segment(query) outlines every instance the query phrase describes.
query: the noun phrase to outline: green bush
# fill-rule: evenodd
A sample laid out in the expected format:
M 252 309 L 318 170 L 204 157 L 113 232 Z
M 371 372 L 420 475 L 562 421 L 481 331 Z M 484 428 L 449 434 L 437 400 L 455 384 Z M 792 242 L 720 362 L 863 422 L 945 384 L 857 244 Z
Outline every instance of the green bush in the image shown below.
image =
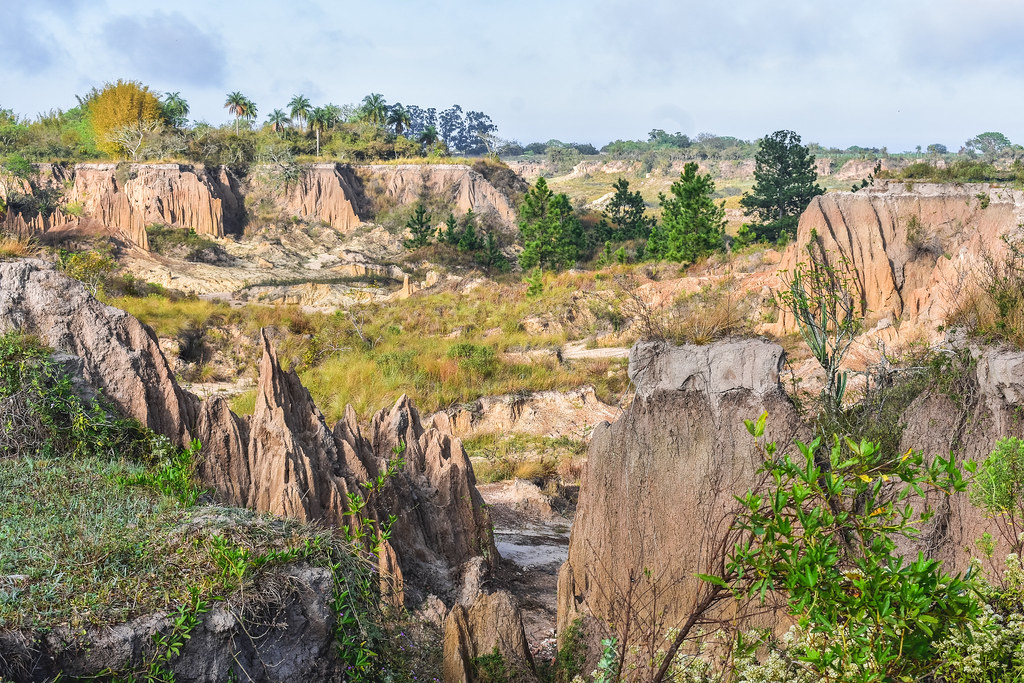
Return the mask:
M 57 268 L 69 276 L 83 283 L 92 295 L 97 296 L 104 292 L 106 281 L 116 270 L 117 264 L 107 252 L 96 250 L 92 250 L 80 252 L 72 252 L 61 249 L 58 253 Z
M 475 373 L 485 378 L 490 377 L 496 370 L 498 366 L 497 356 L 494 347 L 486 345 L 479 345 L 471 343 L 457 343 L 448 350 L 448 357 L 457 359 L 460 367 Z
M 152 435 L 136 422 L 117 417 L 98 404 L 81 398 L 65 368 L 51 358 L 50 351 L 34 339 L 15 333 L 6 333 L 0 340 L 0 456 L 28 456 L 51 457 L 70 455 L 78 457 L 115 455 L 141 461 L 146 458 L 153 445 Z
M 953 458 L 938 457 L 926 464 L 921 453 L 909 450 L 901 457 L 883 452 L 873 443 L 835 436 L 829 449 L 819 437 L 809 444 L 797 443 L 800 456 L 777 455 L 774 443 L 764 446 L 764 486 L 739 497 L 743 509 L 732 527 L 745 533 L 729 560 L 735 594 L 763 600 L 769 592 L 778 592 L 787 599 L 788 609 L 808 636 L 801 647 L 789 651 L 805 668 L 827 679 L 859 682 L 913 680 L 930 672 L 937 658 L 936 643 L 966 629 L 980 614 L 972 580 L 944 573 L 941 562 L 922 556 L 906 561 L 897 550 L 897 539 L 914 535 L 920 524 L 930 518 L 930 509 L 915 512 L 909 498 L 926 487 L 948 494 L 965 491 L 967 484 Z M 747 421 L 748 430 L 757 438 L 763 434 L 766 413 L 756 422 Z M 728 584 L 719 577 L 703 577 L 724 586 Z

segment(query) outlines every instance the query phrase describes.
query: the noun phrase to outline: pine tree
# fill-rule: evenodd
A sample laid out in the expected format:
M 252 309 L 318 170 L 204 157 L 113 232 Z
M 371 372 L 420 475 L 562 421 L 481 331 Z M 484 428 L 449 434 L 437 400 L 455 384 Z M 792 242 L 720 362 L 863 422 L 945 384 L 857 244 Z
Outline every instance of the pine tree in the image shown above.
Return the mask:
M 459 251 L 464 252 L 473 252 L 479 250 L 482 245 L 476 233 L 475 226 L 476 218 L 471 208 L 464 218 L 464 226 L 460 234 L 456 245 Z
M 555 195 L 548 187 L 542 176 L 527 193 L 520 208 L 520 227 L 525 247 L 519 260 L 524 269 L 536 266 L 559 268 L 575 263 L 586 252 L 586 238 L 581 224 L 566 194 Z
M 701 257 L 724 248 L 725 222 L 724 202 L 716 205 L 712 199 L 715 187 L 710 174 L 699 175 L 697 162 L 690 162 L 685 165 L 678 181 L 674 182 L 670 188 L 671 198 L 661 193 L 662 213 L 661 233 L 658 237 L 659 244 L 648 244 L 651 253 L 667 260 L 690 263 Z M 651 242 L 655 239 L 652 233 Z
M 431 217 L 426 212 L 425 206 L 422 203 L 417 205 L 414 215 L 409 220 L 406 224 L 406 228 L 410 231 L 410 237 L 402 242 L 407 249 L 416 249 L 426 246 L 430 243 L 434 233 L 434 228 L 431 223 Z
M 487 233 L 480 252 L 477 257 L 478 261 L 489 273 L 493 271 L 503 272 L 507 270 L 509 266 L 508 262 L 498 245 L 497 241 L 492 233 Z
M 780 130 L 760 140 L 760 148 L 755 157 L 755 183 L 750 193 L 745 195 L 740 202 L 748 215 L 756 218 L 752 228 L 760 239 L 774 241 L 783 236 L 795 237 L 799 217 L 814 197 L 825 192 L 816 184 L 817 176 L 815 158 L 801 142 L 801 137 L 792 131 Z
M 629 182 L 624 178 L 620 178 L 614 184 L 615 193 L 604 210 L 604 217 L 610 224 L 610 233 L 604 238 L 615 242 L 638 239 L 648 239 L 655 220 L 647 215 L 645 203 L 639 191 L 629 192 Z
M 449 213 L 448 217 L 445 221 L 445 227 L 441 229 L 438 236 L 439 242 L 452 246 L 457 246 L 461 236 L 461 232 L 458 226 L 458 222 L 453 213 Z

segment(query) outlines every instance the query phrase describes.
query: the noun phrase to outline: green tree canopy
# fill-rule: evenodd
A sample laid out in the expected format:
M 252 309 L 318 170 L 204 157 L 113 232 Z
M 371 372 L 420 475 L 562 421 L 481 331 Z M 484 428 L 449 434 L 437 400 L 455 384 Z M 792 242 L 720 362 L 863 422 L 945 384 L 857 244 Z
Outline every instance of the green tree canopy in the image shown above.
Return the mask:
M 662 222 L 660 228 L 652 234 L 648 244 L 648 251 L 653 257 L 680 262 L 691 263 L 701 257 L 724 248 L 725 222 L 724 202 L 716 205 L 712 198 L 715 190 L 715 186 L 710 174 L 699 175 L 697 162 L 688 162 L 678 180 L 670 188 L 671 196 L 660 195 L 662 206 Z
M 407 109 L 402 104 L 398 103 L 389 108 L 387 114 L 387 124 L 392 126 L 396 135 L 402 135 L 411 127 L 411 118 Z
M 255 119 L 257 112 L 257 108 L 254 102 L 238 91 L 227 94 L 224 106 L 235 118 L 235 132 L 238 133 L 238 124 L 240 119 L 244 118 L 248 120 Z
M 972 155 L 980 155 L 985 161 L 992 162 L 1004 152 L 1012 147 L 1010 140 L 1003 134 L 999 132 L 986 132 L 980 134 L 966 142 L 964 147 L 967 152 Z
M 360 109 L 360 118 L 378 127 L 383 127 L 387 124 L 388 110 L 388 106 L 384 97 L 378 93 L 372 93 L 363 99 Z
M 800 136 L 789 130 L 779 130 L 760 140 L 760 148 L 755 157 L 755 183 L 750 193 L 744 195 L 740 202 L 747 214 L 755 219 L 754 230 L 759 238 L 773 241 L 784 235 L 794 238 L 799 217 L 813 198 L 825 192 L 816 182 L 815 157 L 802 145 Z
M 566 194 L 554 194 L 548 187 L 545 179 L 541 177 L 527 193 L 520 208 L 520 228 L 525 246 L 519 260 L 522 267 L 528 269 L 537 266 L 557 269 L 573 264 L 585 253 L 586 239 L 580 222 Z
M 312 107 L 309 99 L 303 95 L 296 95 L 288 102 L 289 112 L 292 119 L 304 127 L 312 111 Z
M 268 117 L 268 123 L 275 132 L 280 132 L 281 129 L 289 125 L 291 121 L 288 117 L 285 112 L 279 109 L 274 109 Z
M 406 224 L 411 236 L 404 241 L 404 246 L 409 249 L 417 249 L 428 245 L 433 237 L 435 231 L 431 220 L 431 216 L 427 213 L 424 205 L 421 203 L 416 206 L 415 212 Z
M 651 228 L 655 221 L 646 212 L 646 205 L 639 191 L 629 192 L 629 182 L 624 178 L 620 178 L 614 184 L 615 193 L 604 210 L 604 217 L 611 226 L 608 235 L 600 237 L 613 241 L 623 241 L 635 239 L 649 239 Z
M 179 92 L 167 92 L 161 102 L 164 115 L 169 124 L 177 128 L 184 128 L 188 122 L 188 116 L 190 109 L 188 102 L 182 97 Z
M 88 111 L 99 149 L 104 152 L 113 155 L 122 155 L 126 152 L 121 144 L 113 139 L 116 131 L 132 124 L 148 124 L 158 122 L 163 117 L 163 108 L 155 94 L 139 82 L 119 80 L 115 83 L 109 83 L 101 90 L 90 95 L 88 99 Z

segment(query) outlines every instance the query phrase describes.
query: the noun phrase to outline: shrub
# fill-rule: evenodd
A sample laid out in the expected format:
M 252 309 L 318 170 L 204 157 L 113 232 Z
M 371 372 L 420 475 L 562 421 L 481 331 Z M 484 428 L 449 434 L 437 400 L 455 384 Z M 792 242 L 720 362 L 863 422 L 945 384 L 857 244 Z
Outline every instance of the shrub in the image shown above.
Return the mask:
M 106 280 L 116 269 L 116 263 L 108 253 L 95 250 L 91 250 L 83 252 L 71 252 L 60 249 L 57 264 L 59 269 L 67 275 L 82 282 L 93 296 L 97 296 L 103 292 Z
M 175 257 L 194 262 L 219 262 L 231 259 L 216 241 L 198 233 L 194 229 L 176 228 L 153 223 L 145 229 L 148 237 L 151 251 L 162 255 Z
M 971 482 L 970 499 L 973 504 L 983 510 L 996 521 L 1002 534 L 1014 553 L 1019 555 L 1024 545 L 1021 535 L 1024 530 L 1024 441 L 1013 436 L 999 439 L 995 448 L 980 466 L 976 478 Z
M 494 347 L 486 345 L 479 345 L 471 343 L 457 343 L 448 350 L 448 358 L 457 359 L 460 367 L 485 378 L 490 377 L 498 367 L 498 362 Z
M 951 326 L 963 327 L 970 335 L 992 341 L 1007 342 L 1019 348 L 1024 346 L 1024 248 L 1004 238 L 1007 247 L 1004 255 L 982 254 L 980 266 L 973 271 L 963 274 L 959 289 L 952 293 L 953 304 L 946 323 Z
M 897 551 L 897 540 L 917 533 L 917 526 L 931 515 L 928 508 L 915 512 L 909 497 L 927 487 L 948 494 L 965 491 L 967 484 L 952 456 L 926 463 L 921 453 L 909 449 L 901 458 L 886 453 L 872 443 L 834 436 L 826 446 L 819 437 L 809 444 L 796 443 L 799 456 L 777 455 L 775 444 L 764 445 L 763 483 L 739 498 L 742 508 L 732 526 L 748 535 L 736 545 L 728 565 L 742 587 L 735 594 L 764 599 L 769 591 L 780 591 L 808 638 L 802 646 L 789 650 L 793 657 L 819 676 L 855 681 L 914 680 L 931 671 L 937 658 L 937 642 L 966 628 L 980 613 L 970 580 L 944 573 L 941 562 L 922 556 L 906 562 Z M 765 413 L 757 422 L 747 421 L 748 430 L 758 439 L 764 432 Z

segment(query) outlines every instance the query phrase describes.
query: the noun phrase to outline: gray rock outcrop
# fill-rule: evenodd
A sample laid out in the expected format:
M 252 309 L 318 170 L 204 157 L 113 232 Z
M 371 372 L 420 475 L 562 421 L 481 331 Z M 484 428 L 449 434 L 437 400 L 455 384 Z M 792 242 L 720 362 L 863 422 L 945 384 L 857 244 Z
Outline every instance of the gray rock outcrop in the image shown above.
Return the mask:
M 808 432 L 778 381 L 784 350 L 763 340 L 748 339 L 703 346 L 674 347 L 656 343 L 639 343 L 630 354 L 629 374 L 636 386 L 636 399 L 617 422 L 598 426 L 590 444 L 567 560 L 560 571 L 558 593 L 558 629 L 561 634 L 578 616 L 607 623 L 627 618 L 621 613 L 633 570 L 646 569 L 659 585 L 658 605 L 666 610 L 664 624 L 674 624 L 687 614 L 700 581 L 694 575 L 705 570 L 711 541 L 732 508 L 735 496 L 747 490 L 762 459 L 742 421 L 768 412 L 766 438 L 784 447 Z
M 276 580 L 275 591 L 282 596 L 279 603 L 258 621 L 243 622 L 238 611 L 220 603 L 211 607 L 191 633 L 179 656 L 168 663 L 178 683 L 218 683 L 233 678 L 258 683 L 311 683 L 339 679 L 341 666 L 333 652 L 335 616 L 332 609 L 333 580 L 328 569 L 295 567 Z M 111 627 L 95 627 L 81 634 L 60 627 L 34 639 L 17 632 L 0 633 L 0 679 L 21 683 L 103 676 L 106 671 L 142 671 L 158 652 L 152 636 L 172 631 L 173 615 L 153 614 Z
M 184 445 L 191 439 L 197 400 L 178 386 L 151 330 L 127 313 L 101 303 L 89 294 L 83 285 L 54 270 L 41 260 L 0 262 L 0 333 L 18 331 L 38 336 L 45 344 L 60 352 L 81 358 L 84 378 L 104 395 L 123 414 L 134 418 L 154 431 L 167 436 L 180 445 Z

